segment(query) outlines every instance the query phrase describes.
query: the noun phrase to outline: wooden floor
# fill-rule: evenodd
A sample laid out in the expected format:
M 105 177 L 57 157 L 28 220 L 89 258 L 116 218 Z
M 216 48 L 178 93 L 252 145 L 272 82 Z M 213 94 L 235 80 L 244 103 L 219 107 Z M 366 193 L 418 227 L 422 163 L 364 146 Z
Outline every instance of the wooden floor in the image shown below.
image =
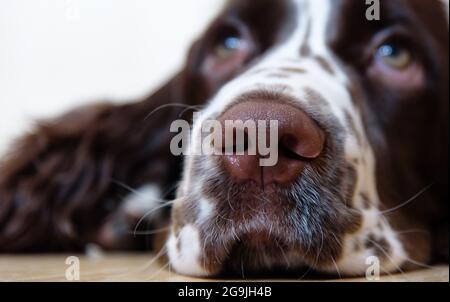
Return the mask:
M 206 280 L 190 278 L 178 275 L 156 261 L 152 261 L 152 256 L 145 254 L 123 254 L 119 255 L 100 255 L 92 257 L 78 256 L 80 272 L 80 281 L 166 281 L 170 282 L 177 281 L 218 281 L 216 280 Z M 47 255 L 45 256 L 37 255 L 35 256 L 0 256 L 0 281 L 63 281 L 67 282 L 66 275 L 66 270 L 73 271 L 69 266 L 74 264 L 66 264 L 67 255 Z M 381 277 L 381 281 L 436 281 L 449 282 L 449 266 L 440 266 L 431 269 L 390 276 Z M 329 280 L 332 281 L 367 281 L 364 279 L 344 279 L 342 280 Z M 290 279 L 287 281 L 302 281 L 302 279 Z

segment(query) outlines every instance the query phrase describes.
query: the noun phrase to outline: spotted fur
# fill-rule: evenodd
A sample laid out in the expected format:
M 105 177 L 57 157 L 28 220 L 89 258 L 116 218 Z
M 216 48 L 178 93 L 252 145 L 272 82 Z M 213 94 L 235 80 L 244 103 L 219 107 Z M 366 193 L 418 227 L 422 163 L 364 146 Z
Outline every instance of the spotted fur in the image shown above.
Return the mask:
M 328 41 L 332 11 L 337 6 L 331 1 L 310 1 L 294 0 L 297 27 L 288 38 L 263 55 L 247 70 L 222 87 L 210 101 L 203 113 L 203 120 L 215 119 L 235 102 L 239 102 L 242 95 L 258 92 L 268 94 L 277 99 L 286 99 L 303 109 L 319 123 L 335 141 L 334 147 L 328 150 L 336 161 L 342 156 L 341 165 L 350 167 L 346 171 L 332 170 L 329 162 L 324 162 L 323 174 L 314 176 L 314 172 L 310 170 L 312 183 L 291 187 L 291 191 L 299 190 L 310 198 L 303 206 L 313 210 L 315 206 L 314 200 L 322 203 L 324 208 L 334 212 L 331 217 L 317 213 L 302 216 L 291 214 L 298 209 L 290 207 L 287 201 L 291 197 L 265 196 L 274 204 L 270 207 L 251 202 L 259 213 L 255 215 L 249 214 L 250 222 L 234 217 L 250 211 L 238 203 L 250 203 L 246 194 L 246 199 L 238 198 L 239 190 L 252 190 L 232 187 L 233 181 L 225 176 L 216 158 L 187 158 L 179 202 L 189 208 L 197 206 L 199 199 L 208 209 L 207 213 L 196 210 L 203 217 L 186 226 L 180 226 L 182 230 L 195 228 L 197 236 L 201 237 L 196 257 L 188 262 L 196 263 L 195 275 L 209 275 L 229 270 L 265 271 L 280 267 L 290 268 L 308 266 L 320 271 L 349 275 L 363 275 L 368 267 L 366 261 L 371 255 L 380 258 L 381 270 L 385 273 L 394 272 L 416 263 L 428 261 L 430 254 L 413 260 L 396 228 L 384 212 L 378 188 L 375 152 L 366 129 L 362 104 L 367 101 L 366 96 L 357 93 L 357 85 L 349 75 L 346 66 L 331 47 Z M 322 186 L 342 186 L 339 190 L 330 192 L 319 187 L 315 177 L 326 178 L 327 174 L 340 174 L 341 180 L 330 178 L 338 182 L 321 183 Z M 345 204 L 345 209 L 327 205 L 329 198 L 332 202 Z M 168 245 L 169 255 L 184 254 L 183 249 L 175 251 Z M 194 125 L 194 134 L 199 137 L 201 120 Z M 179 238 L 172 234 L 170 241 L 183 240 L 183 233 Z M 330 223 L 340 223 L 341 229 L 331 228 Z M 309 232 L 314 233 L 309 240 L 301 236 Z M 316 232 L 315 219 L 319 219 L 320 231 Z M 295 202 L 302 204 L 302 198 L 294 195 Z M 277 206 L 288 209 L 279 213 L 275 210 Z M 274 85 L 285 87 L 281 91 L 274 89 Z M 299 229 L 304 233 L 299 236 L 294 235 Z M 176 270 L 180 263 L 175 261 L 173 265 Z M 218 188 L 225 184 L 229 189 Z M 289 214 L 296 218 L 285 219 Z M 338 221 L 326 221 L 332 217 Z M 297 221 L 305 225 L 295 226 Z M 183 265 L 181 272 L 186 273 Z M 273 246 L 272 240 L 279 246 Z
M 31 134 L 22 138 L 0 167 L 0 252 L 53 252 L 83 250 L 92 243 L 111 250 L 147 249 L 153 245 L 164 248 L 173 269 L 182 274 L 200 276 L 312 270 L 340 275 L 365 275 L 369 257 L 378 256 L 382 273 L 389 273 L 426 266 L 437 261 L 448 261 L 448 80 L 448 0 L 385 0 L 381 2 L 381 21 L 365 20 L 366 1 L 354 0 L 229 0 L 223 11 L 190 50 L 185 68 L 160 90 L 141 102 L 122 105 L 105 104 L 76 110 L 56 120 L 42 124 Z M 202 108 L 202 117 L 194 122 L 191 150 L 199 149 L 201 121 L 218 118 L 233 105 L 256 98 L 262 101 L 277 100 L 302 110 L 323 130 L 327 138 L 322 155 L 307 164 L 301 176 L 293 184 L 265 192 L 251 183 L 237 183 L 226 170 L 220 158 L 213 156 L 187 156 L 183 159 L 170 154 L 170 123 L 177 119 L 191 120 L 191 110 Z M 394 31 L 402 27 L 401 36 L 407 35 L 420 60 L 411 81 L 399 84 L 377 75 L 378 69 L 367 58 L 380 35 Z M 248 42 L 241 61 L 225 66 L 211 65 L 211 50 L 222 32 L 231 26 L 240 27 Z M 172 211 L 168 239 L 133 236 L 134 231 L 150 234 L 152 230 L 168 225 L 168 211 Z

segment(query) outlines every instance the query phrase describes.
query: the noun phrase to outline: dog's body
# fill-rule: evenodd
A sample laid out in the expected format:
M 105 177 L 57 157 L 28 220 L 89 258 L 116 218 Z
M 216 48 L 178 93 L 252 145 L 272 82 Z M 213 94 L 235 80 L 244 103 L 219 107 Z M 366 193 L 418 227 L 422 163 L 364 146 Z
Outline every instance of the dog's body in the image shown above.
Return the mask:
M 256 272 L 309 267 L 319 271 L 351 275 L 365 273 L 370 257 L 377 256 L 383 272 L 393 272 L 448 258 L 448 5 L 445 1 L 399 0 L 381 1 L 381 20 L 368 21 L 365 0 L 279 0 L 231 1 L 205 34 L 192 48 L 185 69 L 157 93 L 140 103 L 121 106 L 101 105 L 77 110 L 39 129 L 22 140 L 0 169 L 0 252 L 81 250 L 90 242 L 108 249 L 148 248 L 148 236 L 135 239 L 132 234 L 137 224 L 141 231 L 164 226 L 167 212 L 160 207 L 163 199 L 176 199 L 173 206 L 170 232 L 166 247 L 171 265 L 181 273 L 204 276 L 244 270 Z M 189 109 L 204 107 L 202 118 L 194 122 L 192 150 L 199 144 L 203 120 L 280 119 L 282 152 L 275 167 L 255 168 L 251 156 L 187 156 L 182 170 L 182 159 L 171 154 L 169 147 L 174 134 L 169 131 L 172 120 L 189 117 Z

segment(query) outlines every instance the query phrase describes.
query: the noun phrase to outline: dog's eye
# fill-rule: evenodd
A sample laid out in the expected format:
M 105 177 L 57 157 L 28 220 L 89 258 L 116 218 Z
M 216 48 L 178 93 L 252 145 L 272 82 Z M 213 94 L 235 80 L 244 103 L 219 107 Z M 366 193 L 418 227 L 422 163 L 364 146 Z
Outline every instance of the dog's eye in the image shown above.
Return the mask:
M 374 37 L 368 48 L 368 55 L 369 61 L 368 74 L 373 80 L 387 88 L 397 91 L 413 92 L 423 88 L 425 83 L 425 77 L 423 64 L 421 58 L 421 51 L 408 32 L 402 29 L 389 29 Z
M 412 53 L 405 47 L 400 46 L 393 43 L 386 43 L 377 49 L 376 54 L 376 58 L 383 64 L 393 69 L 402 70 L 408 67 L 412 63 L 413 59 Z
M 202 62 L 201 69 L 202 75 L 211 87 L 217 87 L 232 76 L 248 63 L 257 51 L 257 46 L 248 27 L 240 21 L 232 19 L 218 25 L 211 30 L 207 36 L 207 43 L 205 49 L 205 54 Z
M 248 54 L 250 39 L 249 35 L 244 29 L 242 25 L 238 24 L 227 24 L 218 29 L 217 30 L 214 35 L 212 46 L 210 50 L 210 54 L 214 60 L 218 63 L 223 63 L 227 61 L 232 61 L 233 58 L 242 56 Z
M 235 53 L 242 47 L 244 42 L 243 42 L 239 36 L 235 35 L 230 35 L 221 39 L 217 44 L 214 50 L 214 53 L 216 57 L 220 60 L 225 60 L 229 58 Z

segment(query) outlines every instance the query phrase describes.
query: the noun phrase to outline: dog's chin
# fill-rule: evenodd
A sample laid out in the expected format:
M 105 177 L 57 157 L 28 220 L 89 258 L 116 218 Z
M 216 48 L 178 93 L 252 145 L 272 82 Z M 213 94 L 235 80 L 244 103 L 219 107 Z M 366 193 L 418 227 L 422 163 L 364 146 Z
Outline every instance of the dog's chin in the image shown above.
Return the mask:
M 288 272 L 299 272 L 311 267 L 308 260 L 309 256 L 304 253 L 308 252 L 303 243 L 299 242 L 296 244 L 293 243 L 289 245 L 286 244 L 286 238 L 279 238 L 266 231 L 249 234 L 240 236 L 240 238 L 234 241 L 227 254 L 226 258 L 222 264 L 222 272 L 230 276 L 236 276 L 269 275 L 284 274 Z
M 251 182 L 239 183 L 229 179 L 224 182 L 211 180 L 205 184 L 200 197 L 189 194 L 180 199 L 179 205 L 173 208 L 174 229 L 176 234 L 186 224 L 193 226 L 198 233 L 199 246 L 201 246 L 198 261 L 210 275 L 227 273 L 236 274 L 260 274 L 302 270 L 308 268 L 323 270 L 331 265 L 341 255 L 343 236 L 359 228 L 361 221 L 361 214 L 330 196 L 312 195 L 311 190 L 302 190 L 303 186 L 298 184 L 295 188 L 270 185 L 263 188 Z M 211 212 L 205 216 L 203 208 L 208 208 Z M 202 206 L 199 200 L 208 203 L 209 207 Z

